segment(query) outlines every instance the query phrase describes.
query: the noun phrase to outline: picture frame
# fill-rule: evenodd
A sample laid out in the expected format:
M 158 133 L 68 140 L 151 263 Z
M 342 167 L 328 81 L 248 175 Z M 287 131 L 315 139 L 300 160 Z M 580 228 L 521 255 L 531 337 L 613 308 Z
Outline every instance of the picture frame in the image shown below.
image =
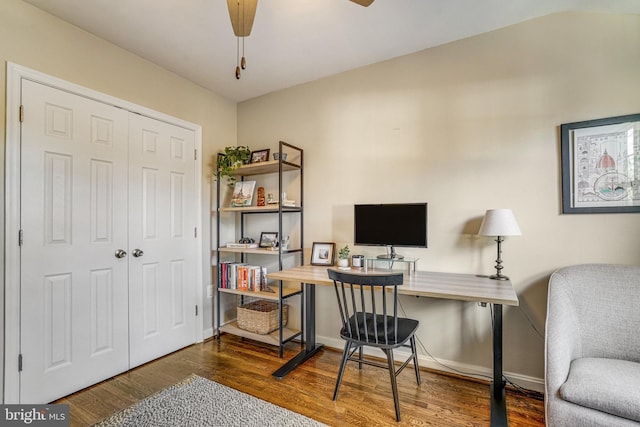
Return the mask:
M 261 235 L 259 243 L 259 247 L 262 248 L 270 248 L 274 247 L 273 242 L 275 242 L 277 247 L 278 239 L 278 232 L 262 232 Z
M 251 153 L 251 163 L 257 163 L 267 161 L 269 160 L 270 149 L 261 149 L 263 150 L 259 150 L 253 151 Z
M 252 200 L 255 187 L 257 181 L 239 181 L 235 183 L 233 194 L 231 198 L 231 207 L 248 207 L 252 205 Z
M 562 172 L 562 214 L 625 213 L 640 212 L 640 114 L 626 115 L 564 124 L 560 125 Z
M 331 242 L 313 242 L 312 246 L 311 257 L 311 265 L 328 266 L 333 266 L 335 262 L 335 243 Z

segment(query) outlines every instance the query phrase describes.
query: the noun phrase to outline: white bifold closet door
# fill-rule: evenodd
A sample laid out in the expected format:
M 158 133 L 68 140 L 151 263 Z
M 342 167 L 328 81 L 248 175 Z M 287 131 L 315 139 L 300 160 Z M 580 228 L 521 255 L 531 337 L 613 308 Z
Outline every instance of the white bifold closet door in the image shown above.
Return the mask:
M 134 367 L 195 342 L 195 330 L 196 306 L 194 290 L 196 260 L 194 202 L 196 198 L 194 180 L 194 135 L 192 131 L 135 114 L 130 114 L 129 204 L 129 246 L 132 252 L 129 260 L 130 346 L 130 365 Z M 137 256 L 136 250 L 144 252 Z
M 20 403 L 43 403 L 51 401 L 195 342 L 195 217 L 192 213 L 194 204 L 194 135 L 191 131 L 28 80 L 22 80 L 22 101 L 24 112 L 21 140 L 21 252 L 20 351 L 22 362 L 20 377 Z

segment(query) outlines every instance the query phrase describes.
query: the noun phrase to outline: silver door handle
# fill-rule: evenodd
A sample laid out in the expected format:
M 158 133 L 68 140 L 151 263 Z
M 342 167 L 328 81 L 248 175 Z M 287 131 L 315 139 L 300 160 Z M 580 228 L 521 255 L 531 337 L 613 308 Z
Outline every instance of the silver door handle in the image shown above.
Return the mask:
M 119 249 L 115 251 L 115 257 L 118 258 L 122 258 L 126 257 L 127 253 L 127 252 L 121 249 Z
M 132 252 L 132 255 L 135 257 L 140 257 L 144 255 L 144 252 L 142 250 L 138 249 L 134 249 Z

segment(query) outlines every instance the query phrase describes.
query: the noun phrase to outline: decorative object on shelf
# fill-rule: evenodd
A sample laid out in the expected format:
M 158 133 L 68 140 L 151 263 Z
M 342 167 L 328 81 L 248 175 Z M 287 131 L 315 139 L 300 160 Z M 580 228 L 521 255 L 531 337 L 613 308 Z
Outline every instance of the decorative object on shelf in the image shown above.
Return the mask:
M 340 249 L 338 253 L 338 267 L 341 269 L 348 269 L 349 267 L 349 261 L 348 256 L 349 258 L 350 249 L 348 245 L 346 245 Z
M 259 150 L 251 152 L 251 163 L 255 163 L 264 162 L 269 160 L 270 149 L 262 149 L 264 150 Z
M 239 238 L 238 243 L 227 243 L 226 246 L 228 248 L 257 248 L 258 246 L 254 239 L 246 237 L 244 237 L 240 239 Z
M 281 156 L 280 153 L 281 152 L 277 152 L 273 153 L 273 159 L 276 160 L 280 160 L 280 157 L 282 161 L 286 161 L 287 157 L 287 153 L 285 153 L 283 152 Z
M 335 261 L 335 243 L 329 242 L 313 242 L 312 248 L 311 259 L 311 264 L 314 265 L 329 266 L 333 266 Z
M 296 207 L 296 203 L 295 200 L 291 200 L 286 198 L 286 192 L 282 194 L 282 206 L 285 207 Z M 278 200 L 273 198 L 273 194 L 269 192 L 267 198 L 266 203 L 269 205 L 277 205 L 281 202 Z
M 288 236 L 285 238 L 281 239 L 280 245 L 281 249 L 281 250 L 285 251 L 289 249 L 289 236 Z
M 238 168 L 244 164 L 249 162 L 251 158 L 251 150 L 246 146 L 229 146 L 224 148 L 224 151 L 218 155 L 217 162 L 217 169 L 221 178 L 226 177 L 228 180 L 228 185 L 232 186 L 236 183 L 236 178 L 233 173 Z
M 640 114 L 629 115 L 571 123 L 561 124 L 562 190 L 562 214 L 593 213 L 623 213 L 640 212 L 640 174 L 636 171 L 640 170 Z
M 243 181 L 241 182 L 236 182 L 234 190 L 231 201 L 231 207 L 246 207 L 251 206 L 252 202 L 255 185 L 257 181 Z
M 364 256 L 362 255 L 352 255 L 352 257 L 351 266 L 354 268 L 360 268 L 364 267 L 364 261 L 365 263 Z
M 264 187 L 258 187 L 257 192 L 257 206 L 261 206 L 261 207 L 265 206 L 265 192 Z
M 287 199 L 287 195 L 285 191 L 284 193 L 283 191 L 281 199 L 282 206 L 287 207 L 295 207 L 295 200 L 291 200 Z
M 501 248 L 501 244 L 504 240 L 504 236 L 520 236 L 521 232 L 514 215 L 511 209 L 493 209 L 487 210 L 484 217 L 478 233 L 479 235 L 496 237 L 497 247 L 496 274 L 489 277 L 492 279 L 499 280 L 508 280 L 509 278 L 501 273 L 502 269 Z
M 264 248 L 272 248 L 275 243 L 276 247 L 278 243 L 278 232 L 262 232 L 259 244 L 259 247 Z

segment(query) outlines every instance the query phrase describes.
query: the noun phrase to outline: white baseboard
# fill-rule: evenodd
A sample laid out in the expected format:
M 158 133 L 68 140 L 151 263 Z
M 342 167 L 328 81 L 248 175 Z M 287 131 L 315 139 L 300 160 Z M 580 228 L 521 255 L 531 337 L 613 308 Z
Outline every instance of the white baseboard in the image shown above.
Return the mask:
M 203 339 L 206 340 L 212 337 L 213 337 L 215 332 L 213 327 L 209 327 L 211 328 L 204 329 L 203 332 Z
M 418 358 L 421 367 L 433 370 L 455 374 L 483 380 L 490 381 L 493 376 L 493 372 L 491 368 L 467 364 L 441 359 L 435 360 L 427 355 L 419 354 Z M 544 393 L 544 379 L 504 371 L 503 374 L 510 381 L 522 388 L 542 393 Z M 327 347 L 331 347 L 341 352 L 344 347 L 344 340 L 334 338 L 317 336 L 317 342 L 323 343 Z M 385 357 L 382 352 L 374 348 L 367 348 L 364 353 L 372 356 Z M 397 354 L 408 358 L 408 352 L 399 349 Z

